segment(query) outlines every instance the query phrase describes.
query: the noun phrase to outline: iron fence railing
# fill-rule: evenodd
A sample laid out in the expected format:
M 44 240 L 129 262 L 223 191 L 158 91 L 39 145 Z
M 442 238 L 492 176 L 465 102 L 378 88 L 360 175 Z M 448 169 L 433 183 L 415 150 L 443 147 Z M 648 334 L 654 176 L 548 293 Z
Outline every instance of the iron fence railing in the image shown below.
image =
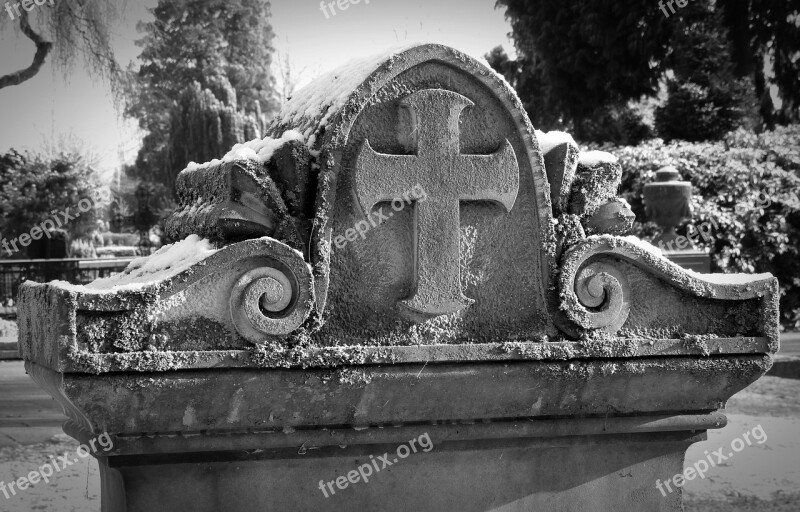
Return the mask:
M 14 315 L 16 311 L 16 298 L 19 287 L 23 282 L 30 280 L 38 282 L 46 282 L 54 280 L 61 280 L 76 284 L 85 284 L 102 277 L 106 277 L 122 271 L 134 258 L 95 259 L 87 259 L 71 258 L 65 259 L 4 260 L 0 260 L 0 315 Z

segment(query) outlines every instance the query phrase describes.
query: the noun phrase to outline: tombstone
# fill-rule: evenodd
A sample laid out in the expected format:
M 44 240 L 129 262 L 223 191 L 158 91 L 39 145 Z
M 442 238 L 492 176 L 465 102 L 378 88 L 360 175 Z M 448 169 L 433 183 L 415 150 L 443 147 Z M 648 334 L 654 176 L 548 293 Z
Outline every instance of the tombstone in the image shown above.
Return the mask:
M 655 174 L 655 180 L 644 185 L 643 195 L 647 217 L 661 227 L 662 233 L 653 240 L 653 244 L 658 246 L 667 258 L 681 266 L 698 272 L 709 273 L 710 269 L 711 258 L 708 251 L 697 249 L 692 240 L 692 235 L 685 236 L 676 234 L 676 228 L 686 220 L 691 220 L 692 214 L 691 200 L 692 196 L 692 183 L 685 181 L 681 181 L 679 171 L 674 166 L 667 166 L 658 170 Z
M 504 80 L 476 60 L 445 46 L 423 44 L 364 59 L 324 75 L 294 96 L 272 126 L 269 138 L 237 146 L 220 160 L 188 167 L 179 178 L 180 206 L 165 228 L 179 242 L 133 264 L 122 275 L 83 286 L 27 283 L 20 294 L 20 339 L 28 373 L 62 404 L 69 418 L 63 429 L 82 443 L 107 433 L 114 448 L 98 451 L 104 511 L 401 510 L 681 510 L 681 489 L 661 493 L 658 486 L 682 471 L 686 448 L 726 422 L 721 409 L 728 398 L 763 375 L 778 347 L 777 281 L 769 275 L 703 276 L 687 272 L 638 239 L 622 236 L 630 226 L 630 212 L 616 194 L 622 169 L 609 154 L 581 154 L 573 143 L 534 131 L 517 97 Z

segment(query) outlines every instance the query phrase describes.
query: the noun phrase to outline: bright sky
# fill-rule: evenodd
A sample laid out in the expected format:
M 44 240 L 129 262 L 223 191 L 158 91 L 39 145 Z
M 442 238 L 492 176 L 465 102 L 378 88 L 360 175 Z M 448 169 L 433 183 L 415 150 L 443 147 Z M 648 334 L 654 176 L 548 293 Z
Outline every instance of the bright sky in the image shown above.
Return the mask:
M 513 46 L 507 35 L 510 30 L 502 11 L 494 9 L 495 0 L 362 0 L 354 5 L 352 0 L 341 0 L 346 10 L 326 8 L 328 18 L 321 9 L 319 0 L 272 0 L 272 25 L 276 34 L 275 47 L 280 56 L 289 60 L 302 85 L 325 71 L 356 57 L 373 54 L 386 48 L 414 41 L 436 42 L 449 45 L 475 56 L 482 56 L 500 43 L 513 56 Z M 34 78 L 18 86 L 0 89 L 0 153 L 12 148 L 36 150 L 57 143 L 59 139 L 77 140 L 99 157 L 99 169 L 110 174 L 124 162 L 132 162 L 141 143 L 136 121 L 122 119 L 113 104 L 106 84 L 90 80 L 80 63 L 65 79 L 47 63 Z M 157 0 L 128 0 L 125 4 L 125 20 L 113 29 L 118 60 L 124 65 L 135 59 L 140 50 L 134 43 L 140 36 L 135 29 L 137 21 L 153 19 L 147 11 Z M 28 66 L 35 47 L 28 39 L 10 29 L 9 21 L 4 18 L 0 35 L 0 75 Z M 0 17 L 8 16 L 3 8 Z

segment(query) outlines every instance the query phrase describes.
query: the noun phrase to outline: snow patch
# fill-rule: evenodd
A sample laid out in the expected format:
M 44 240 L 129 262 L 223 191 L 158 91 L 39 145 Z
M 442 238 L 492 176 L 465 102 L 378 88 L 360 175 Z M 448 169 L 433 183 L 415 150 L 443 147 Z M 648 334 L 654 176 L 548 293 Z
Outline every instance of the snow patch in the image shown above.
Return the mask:
M 774 277 L 769 273 L 751 274 L 737 273 L 723 274 L 725 273 L 707 274 L 699 273 L 690 269 L 684 269 L 688 274 L 698 279 L 706 281 L 714 284 L 729 285 L 733 285 L 750 284 Z
M 270 137 L 266 137 L 262 139 L 257 139 L 241 144 L 237 144 L 223 157 L 222 161 L 227 161 L 239 159 L 257 159 L 264 163 L 268 162 L 272 157 L 275 151 L 285 143 L 291 141 L 297 141 L 304 142 L 305 138 L 301 133 L 295 130 L 288 130 L 283 133 L 282 137 L 275 139 Z
M 560 131 L 552 131 L 545 133 L 539 130 L 534 130 L 539 143 L 540 149 L 543 155 L 545 155 L 558 146 L 565 143 L 570 143 L 577 146 L 577 144 L 572 136 L 568 133 Z M 615 163 L 619 160 L 613 155 L 603 151 L 593 150 L 591 151 L 581 151 L 579 154 L 579 164 L 588 167 L 595 167 L 604 163 Z
M 552 131 L 545 133 L 539 130 L 534 131 L 539 142 L 540 150 L 544 156 L 554 148 L 564 143 L 570 143 L 577 146 L 577 145 L 573 138 L 569 133 L 558 131 Z
M 306 139 L 309 149 L 314 149 L 316 141 L 316 131 L 326 126 L 332 117 L 343 108 L 350 96 L 382 63 L 395 55 L 418 45 L 414 43 L 369 56 L 353 60 L 322 75 L 295 93 L 277 116 L 277 121 L 285 126 L 298 127 L 304 123 L 303 135 Z
M 98 279 L 84 286 L 75 285 L 61 281 L 54 281 L 53 284 L 68 290 L 84 293 L 114 291 L 134 291 L 139 290 L 149 285 L 153 285 L 186 270 L 217 252 L 209 241 L 193 234 L 183 240 L 163 247 L 150 256 L 138 258 L 132 261 L 122 273 L 106 278 Z
M 650 243 L 635 236 L 629 235 L 627 236 L 621 237 L 623 240 L 658 257 L 663 257 L 663 251 L 659 248 Z
M 751 274 L 744 274 L 740 273 L 734 274 L 709 274 L 699 273 L 690 269 L 681 268 L 683 271 L 696 279 L 713 284 L 726 285 L 735 285 L 756 283 L 773 277 L 771 273 Z M 634 236 L 630 235 L 628 236 L 620 237 L 627 242 L 655 255 L 659 257 L 664 257 L 663 251 L 658 247 L 646 241 Z
M 604 163 L 617 163 L 618 159 L 613 155 L 604 151 L 593 150 L 594 151 L 581 152 L 579 156 L 579 164 L 588 167 L 595 167 Z
M 287 142 L 295 140 L 305 142 L 305 137 L 299 132 L 295 130 L 286 130 L 280 138 L 265 137 L 262 139 L 256 139 L 243 143 L 236 143 L 233 148 L 220 159 L 214 159 L 203 164 L 199 164 L 191 161 L 184 171 L 192 171 L 199 168 L 218 165 L 239 160 L 257 160 L 264 164 L 270 160 L 277 149 Z

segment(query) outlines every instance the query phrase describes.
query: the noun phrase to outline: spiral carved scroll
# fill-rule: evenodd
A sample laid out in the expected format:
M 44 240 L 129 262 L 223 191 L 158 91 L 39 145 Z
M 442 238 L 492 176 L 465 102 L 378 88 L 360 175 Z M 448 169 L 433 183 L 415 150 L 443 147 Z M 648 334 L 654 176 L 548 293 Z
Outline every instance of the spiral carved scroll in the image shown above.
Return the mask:
M 614 334 L 624 325 L 630 312 L 631 291 L 627 277 L 613 260 L 605 258 L 612 253 L 585 243 L 574 246 L 566 255 L 559 283 L 561 302 L 561 309 L 571 322 L 584 330 L 591 331 L 601 331 Z
M 252 342 L 259 343 L 272 336 L 284 336 L 300 328 L 310 314 L 314 302 L 313 279 L 310 269 L 301 256 L 288 250 L 272 252 L 269 258 L 261 258 L 250 265 L 238 277 L 231 288 L 230 299 L 230 313 L 233 324 L 240 335 Z

